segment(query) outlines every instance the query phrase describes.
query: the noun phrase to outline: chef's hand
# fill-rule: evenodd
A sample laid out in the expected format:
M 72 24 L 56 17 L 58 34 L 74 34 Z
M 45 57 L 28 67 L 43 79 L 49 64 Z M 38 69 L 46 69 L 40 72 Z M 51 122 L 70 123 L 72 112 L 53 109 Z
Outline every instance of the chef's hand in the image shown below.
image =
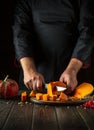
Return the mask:
M 44 82 L 44 77 L 39 73 L 35 71 L 33 71 L 33 72 L 29 70 L 29 72 L 24 72 L 24 83 L 27 88 L 31 90 L 33 89 L 34 90 L 42 90 L 42 89 Z
M 67 86 L 67 90 L 64 92 L 67 94 L 71 93 L 76 87 L 78 83 L 76 73 L 74 71 L 70 70 L 71 71 L 65 70 L 61 75 L 60 77 L 60 81 L 66 84 Z
M 24 76 L 24 80 L 23 78 L 24 82 L 24 84 L 25 84 L 27 88 L 33 90 L 31 89 L 36 90 L 41 90 L 43 86 L 44 82 L 44 78 L 41 74 L 37 72 L 35 64 L 33 58 L 29 57 L 24 57 L 20 59 L 20 63 L 22 67 Z
M 72 58 L 69 63 L 69 64 L 66 69 L 61 75 L 60 77 L 60 81 L 66 83 L 67 87 L 66 93 L 71 93 L 76 87 L 78 83 L 77 79 L 77 75 L 79 71 L 83 65 L 83 62 L 78 59 L 74 58 Z

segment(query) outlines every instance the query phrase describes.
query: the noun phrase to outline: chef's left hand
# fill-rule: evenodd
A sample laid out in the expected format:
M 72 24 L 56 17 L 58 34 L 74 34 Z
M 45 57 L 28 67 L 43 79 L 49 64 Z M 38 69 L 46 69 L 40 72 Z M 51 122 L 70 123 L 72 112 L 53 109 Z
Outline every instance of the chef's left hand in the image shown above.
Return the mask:
M 66 70 L 61 74 L 60 78 L 61 79 L 59 80 L 67 85 L 67 90 L 64 92 L 67 94 L 71 93 L 76 87 L 78 83 L 77 78 L 77 76 L 74 70 Z

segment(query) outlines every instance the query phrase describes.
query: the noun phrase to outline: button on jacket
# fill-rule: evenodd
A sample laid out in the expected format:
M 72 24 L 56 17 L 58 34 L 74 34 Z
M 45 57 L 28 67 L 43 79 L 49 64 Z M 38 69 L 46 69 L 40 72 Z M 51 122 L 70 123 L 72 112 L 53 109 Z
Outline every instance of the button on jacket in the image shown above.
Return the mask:
M 39 72 L 43 74 L 46 81 L 47 82 L 54 80 L 58 80 L 58 79 L 68 64 L 70 59 L 72 58 L 76 58 L 80 60 L 84 63 L 84 65 L 90 64 L 90 56 L 92 52 L 92 50 L 94 46 L 94 0 L 18 0 L 16 3 L 14 15 L 14 23 L 13 27 L 14 37 L 14 41 L 16 56 L 17 60 L 18 60 L 24 57 L 33 57 L 38 71 Z

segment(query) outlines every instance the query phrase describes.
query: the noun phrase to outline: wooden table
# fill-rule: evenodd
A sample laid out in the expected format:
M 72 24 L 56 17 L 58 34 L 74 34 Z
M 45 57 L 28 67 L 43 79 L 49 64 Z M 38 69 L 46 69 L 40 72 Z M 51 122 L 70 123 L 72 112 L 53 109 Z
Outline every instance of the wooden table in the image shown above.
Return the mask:
M 0 130 L 94 130 L 94 109 L 89 109 L 91 108 L 86 109 L 82 107 L 84 106 L 74 106 L 76 105 L 70 106 L 54 106 L 44 105 L 34 104 L 30 102 L 28 104 L 27 102 L 23 105 L 19 105 L 19 99 L 12 100 L 8 100 L 0 99 Z

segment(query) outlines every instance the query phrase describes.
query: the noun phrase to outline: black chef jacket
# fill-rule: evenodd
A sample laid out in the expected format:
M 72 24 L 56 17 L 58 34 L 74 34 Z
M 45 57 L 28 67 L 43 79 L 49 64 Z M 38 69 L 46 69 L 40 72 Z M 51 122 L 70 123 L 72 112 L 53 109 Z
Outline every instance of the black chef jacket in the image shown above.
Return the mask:
M 15 7 L 14 20 L 13 30 L 14 34 L 14 41 L 16 56 L 18 60 L 24 57 L 28 57 L 29 56 L 34 58 L 35 62 L 38 72 L 42 73 L 44 76 L 46 82 L 55 81 L 53 80 L 58 80 L 61 74 L 64 70 L 68 64 L 70 59 L 72 58 L 76 58 L 80 60 L 85 64 L 83 65 L 90 64 L 90 57 L 94 43 L 94 0 L 18 0 Z

